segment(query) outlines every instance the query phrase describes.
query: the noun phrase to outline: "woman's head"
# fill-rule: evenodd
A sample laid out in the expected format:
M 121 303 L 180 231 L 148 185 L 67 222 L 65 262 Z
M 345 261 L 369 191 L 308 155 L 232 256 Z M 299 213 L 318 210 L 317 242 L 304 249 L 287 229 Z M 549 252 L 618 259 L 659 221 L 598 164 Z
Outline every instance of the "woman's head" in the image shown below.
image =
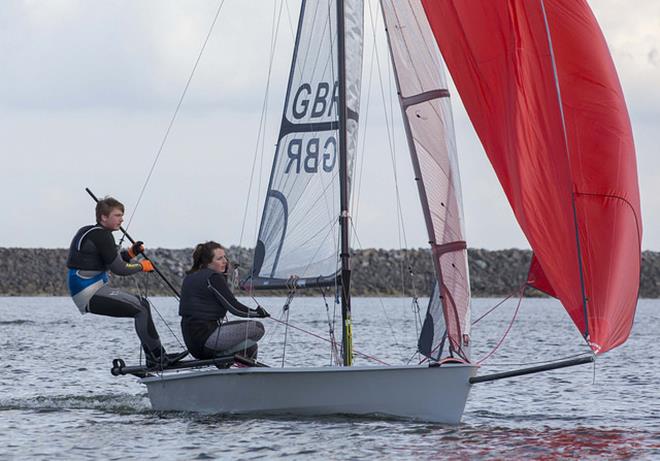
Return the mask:
M 225 253 L 224 247 L 218 243 L 213 241 L 209 241 L 207 242 L 198 244 L 193 251 L 193 264 L 191 268 L 188 272 L 189 274 L 205 268 L 209 268 L 217 272 L 225 273 L 227 269 L 228 263 Z

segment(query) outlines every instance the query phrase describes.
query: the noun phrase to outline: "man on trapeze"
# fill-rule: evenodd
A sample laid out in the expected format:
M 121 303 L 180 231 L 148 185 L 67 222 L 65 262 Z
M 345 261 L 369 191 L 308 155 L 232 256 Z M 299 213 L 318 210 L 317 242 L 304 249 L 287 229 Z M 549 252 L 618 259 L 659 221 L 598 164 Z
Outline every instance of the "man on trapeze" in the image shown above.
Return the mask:
M 96 224 L 84 226 L 77 231 L 71 243 L 67 261 L 69 290 L 74 302 L 82 314 L 89 313 L 113 317 L 134 318 L 136 331 L 146 356 L 147 367 L 164 367 L 180 360 L 187 355 L 187 351 L 170 354 L 166 353 L 153 322 L 148 298 L 124 292 L 108 286 L 108 271 L 121 276 L 127 276 L 142 272 L 152 272 L 154 268 L 150 260 L 131 261 L 144 250 L 143 242 L 137 242 L 128 249 L 119 251 L 114 239 L 112 232 L 119 229 L 123 221 L 124 205 L 110 196 L 98 201 L 96 207 Z

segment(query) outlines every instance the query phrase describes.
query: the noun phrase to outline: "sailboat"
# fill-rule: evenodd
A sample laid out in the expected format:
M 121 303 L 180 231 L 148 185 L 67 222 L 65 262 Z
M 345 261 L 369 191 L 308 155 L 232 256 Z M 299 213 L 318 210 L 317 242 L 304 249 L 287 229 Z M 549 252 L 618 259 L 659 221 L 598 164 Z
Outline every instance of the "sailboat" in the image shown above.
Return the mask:
M 363 5 L 361 0 L 303 0 L 281 123 L 251 271 L 243 286 L 248 290 L 335 287 L 341 297 L 342 317 L 341 366 L 299 367 L 196 368 L 181 366 L 155 372 L 115 362 L 114 374 L 136 373 L 147 388 L 153 409 L 225 414 L 384 415 L 453 424 L 460 422 L 470 389 L 475 383 L 583 363 L 623 343 L 629 335 L 637 301 L 641 255 L 641 226 L 635 155 L 630 124 L 618 78 L 598 25 L 585 0 L 515 0 L 462 2 L 455 0 L 380 0 L 403 120 L 437 278 L 416 346 L 425 359 L 416 365 L 353 365 L 350 283 L 351 188 L 359 122 L 363 37 Z M 527 284 L 560 299 L 592 353 L 586 358 L 480 377 L 471 356 L 470 289 L 457 154 L 447 82 L 443 73 L 444 60 L 516 217 L 534 252 Z

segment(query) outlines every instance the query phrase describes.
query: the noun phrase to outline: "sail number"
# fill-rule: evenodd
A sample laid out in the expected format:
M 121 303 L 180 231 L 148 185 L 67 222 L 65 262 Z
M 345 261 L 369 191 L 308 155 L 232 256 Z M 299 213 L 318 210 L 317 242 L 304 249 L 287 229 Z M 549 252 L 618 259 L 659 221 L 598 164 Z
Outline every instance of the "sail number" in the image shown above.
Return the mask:
M 332 172 L 335 166 L 337 158 L 337 142 L 334 131 L 315 132 L 303 133 L 290 137 L 284 146 L 287 156 L 287 162 L 285 168 L 285 175 L 294 172 L 298 175 L 302 170 L 306 173 Z M 291 111 L 293 118 L 297 120 L 304 120 L 309 123 L 333 121 L 336 116 L 336 108 L 339 97 L 339 87 L 336 81 L 331 87 L 330 83 L 320 81 L 314 89 L 309 83 L 302 83 L 296 90 Z
M 328 133 L 324 138 L 314 137 L 307 139 L 293 138 L 288 141 L 286 149 L 288 161 L 285 168 L 285 174 L 289 174 L 293 167 L 296 174 L 301 173 L 301 167 L 305 173 L 316 173 L 320 171 L 331 172 L 334 168 L 336 161 L 336 140 L 333 133 Z
M 339 93 L 339 87 L 336 81 L 333 86 L 332 95 L 330 92 L 330 84 L 326 82 L 319 82 L 314 93 L 310 84 L 306 83 L 301 84 L 296 93 L 293 101 L 292 112 L 293 117 L 298 120 L 306 118 L 312 119 L 326 117 L 331 117 L 333 109 L 338 103 Z

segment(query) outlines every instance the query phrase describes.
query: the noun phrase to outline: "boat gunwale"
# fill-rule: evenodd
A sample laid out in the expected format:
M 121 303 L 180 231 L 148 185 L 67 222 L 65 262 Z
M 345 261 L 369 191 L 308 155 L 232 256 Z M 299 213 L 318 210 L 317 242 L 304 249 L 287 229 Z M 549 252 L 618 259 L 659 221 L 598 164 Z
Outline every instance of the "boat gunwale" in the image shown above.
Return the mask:
M 305 373 L 349 373 L 372 372 L 376 371 L 385 372 L 408 370 L 413 370 L 459 368 L 471 368 L 478 369 L 479 365 L 468 363 L 448 363 L 440 366 L 418 365 L 407 365 L 385 366 L 381 365 L 373 366 L 363 366 L 341 367 L 336 366 L 318 367 L 281 367 L 277 368 L 265 367 L 253 367 L 221 369 L 202 368 L 167 370 L 163 373 L 143 378 L 140 378 L 140 382 L 147 385 L 157 382 L 185 379 L 194 379 L 202 376 L 225 375 L 280 374 Z

